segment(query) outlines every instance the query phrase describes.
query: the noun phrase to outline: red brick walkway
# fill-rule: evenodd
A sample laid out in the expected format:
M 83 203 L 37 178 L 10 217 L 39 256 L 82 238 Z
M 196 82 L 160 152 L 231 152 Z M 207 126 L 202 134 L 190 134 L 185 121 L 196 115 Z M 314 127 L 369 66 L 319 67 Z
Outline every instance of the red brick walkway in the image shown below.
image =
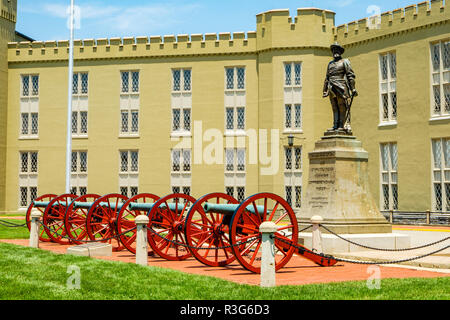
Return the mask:
M 349 281 L 367 280 L 370 276 L 367 265 L 339 263 L 335 266 L 326 268 L 318 266 L 308 260 L 297 256 L 293 256 L 289 263 L 276 274 L 277 285 L 300 285 L 316 283 L 323 283 Z M 169 261 L 159 258 L 149 257 L 149 266 L 154 266 L 172 269 L 188 273 L 216 277 L 239 283 L 259 285 L 260 276 L 249 272 L 244 269 L 236 262 L 226 267 L 213 268 L 203 265 L 193 258 L 182 261 Z M 389 267 L 380 266 L 381 274 L 382 279 L 389 278 L 423 278 L 446 277 L 450 276 L 450 274 L 435 272 L 414 270 L 405 268 Z M 112 257 L 106 257 L 100 259 L 134 263 L 135 256 L 126 251 L 121 252 L 114 252 Z M 64 253 L 68 247 L 52 243 L 41 243 L 39 248 L 57 253 Z M 0 240 L 2 242 L 26 246 L 28 245 L 28 240 Z

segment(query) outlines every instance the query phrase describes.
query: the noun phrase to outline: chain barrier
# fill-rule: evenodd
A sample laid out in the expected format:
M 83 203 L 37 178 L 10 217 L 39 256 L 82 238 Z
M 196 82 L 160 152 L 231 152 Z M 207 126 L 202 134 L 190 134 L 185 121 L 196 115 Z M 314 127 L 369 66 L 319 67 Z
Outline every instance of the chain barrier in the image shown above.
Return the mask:
M 114 239 L 120 241 L 119 238 L 120 237 L 136 229 L 138 227 L 134 227 L 134 228 L 128 230 L 120 234 L 118 234 L 108 238 L 104 238 L 96 240 L 86 240 L 74 239 L 70 237 L 61 235 L 60 237 L 62 238 L 76 242 L 90 243 L 94 243 L 108 241 Z M 50 232 L 52 232 L 52 230 L 42 222 L 40 220 L 39 222 L 44 228 Z
M 27 225 L 26 223 L 22 224 L 16 224 L 6 220 L 0 220 L 0 225 L 4 226 L 5 227 L 26 227 Z
M 298 231 L 298 233 L 304 232 L 305 231 L 311 228 L 312 228 L 313 225 L 311 225 L 307 226 L 307 227 L 303 229 Z
M 187 244 L 168 239 L 160 235 L 150 228 L 146 226 L 145 228 L 150 231 L 154 234 L 158 236 L 158 237 L 171 243 L 175 245 L 185 247 L 190 249 L 199 250 L 217 250 L 226 249 L 234 247 L 240 246 L 243 244 L 249 243 L 257 239 L 260 239 L 261 237 L 260 235 L 256 236 L 245 241 L 240 241 L 233 245 L 224 246 L 220 247 L 209 248 L 203 247 L 199 247 L 191 246 Z
M 430 253 L 425 254 L 423 255 L 405 259 L 389 261 L 363 261 L 346 259 L 342 258 L 338 258 L 331 255 L 319 254 L 318 255 L 322 256 L 325 258 L 330 258 L 340 262 L 344 262 L 356 264 L 365 264 L 369 265 L 386 264 L 395 264 L 399 263 L 412 261 L 420 259 L 438 253 L 447 249 L 450 248 L 450 244 L 449 246 L 444 247 Z M 279 241 L 289 245 L 299 250 L 305 251 L 304 250 L 306 249 L 293 244 L 293 243 L 277 237 L 274 238 Z
M 354 245 L 368 249 L 379 251 L 394 252 L 410 251 L 423 248 L 429 247 L 446 241 L 450 239 L 450 237 L 447 237 L 443 239 L 428 244 L 415 247 L 411 248 L 399 249 L 392 249 L 376 248 L 357 243 L 350 240 L 342 237 L 328 228 L 323 225 L 319 225 L 321 227 L 332 234 L 336 236 L 340 239 L 350 243 Z

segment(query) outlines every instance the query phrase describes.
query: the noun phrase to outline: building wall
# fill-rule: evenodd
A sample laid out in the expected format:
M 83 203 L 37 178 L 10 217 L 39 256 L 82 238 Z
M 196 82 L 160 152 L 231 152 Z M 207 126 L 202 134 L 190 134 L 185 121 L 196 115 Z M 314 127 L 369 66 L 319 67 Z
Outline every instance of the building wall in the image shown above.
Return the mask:
M 8 74 L 8 60 L 7 43 L 14 40 L 15 32 L 16 12 L 17 4 L 16 0 L 12 1 L 2 0 L 0 3 L 1 16 L 0 14 L 0 212 L 5 211 L 6 199 L 5 195 L 6 181 L 6 150 L 7 118 Z
M 380 143 L 396 142 L 398 147 L 398 178 L 399 206 L 401 211 L 421 211 L 432 210 L 432 157 L 431 142 L 433 138 L 450 138 L 450 120 L 446 117 L 432 119 L 431 64 L 431 55 L 430 44 L 436 41 L 450 39 L 448 8 L 443 6 L 441 1 L 433 1 L 382 14 L 380 29 L 367 29 L 361 26 L 361 21 L 338 27 L 335 38 L 347 48 L 345 55 L 350 59 L 357 76 L 357 87 L 360 94 L 355 100 L 352 110 L 353 128 L 357 136 L 363 142 L 364 148 L 370 153 L 369 170 L 372 193 L 378 203 L 382 202 L 380 182 Z M 379 88 L 380 78 L 379 55 L 388 52 L 395 52 L 397 63 L 397 122 L 392 125 L 384 125 L 380 118 L 380 92 Z
M 223 146 L 230 138 L 237 145 L 241 137 L 226 137 L 224 99 L 225 67 L 246 67 L 246 129 L 267 129 L 268 150 L 278 142 L 278 170 L 272 175 L 261 174 L 267 165 L 249 163 L 249 153 L 253 146 L 250 132 L 245 140 L 247 154 L 246 177 L 246 196 L 265 191 L 285 195 L 284 149 L 292 132 L 284 130 L 284 62 L 298 62 L 302 64 L 302 131 L 294 133 L 294 145 L 302 147 L 302 188 L 305 195 L 308 176 L 308 154 L 332 122 L 330 101 L 321 97 L 327 64 L 332 58 L 328 47 L 335 41 L 342 43 L 357 75 L 357 87 L 360 94 L 353 105 L 352 120 L 353 131 L 370 155 L 369 170 L 372 194 L 380 200 L 380 142 L 397 142 L 399 155 L 399 202 L 401 210 L 425 210 L 431 207 L 431 138 L 450 136 L 448 120 L 430 121 L 430 42 L 448 38 L 449 13 L 440 0 L 418 5 L 416 16 L 408 6 L 403 19 L 398 11 L 383 15 L 380 29 L 368 29 L 366 20 L 334 27 L 334 12 L 317 9 L 299 9 L 296 17 L 289 17 L 289 10 L 273 10 L 257 15 L 256 32 L 104 39 L 75 41 L 75 72 L 89 72 L 89 118 L 88 139 L 73 139 L 73 150 L 88 150 L 88 192 L 102 194 L 119 192 L 119 150 L 139 150 L 139 192 L 150 192 L 161 196 L 171 193 L 171 151 L 179 142 L 171 138 L 171 70 L 177 68 L 192 68 L 192 137 L 186 137 L 187 146 L 192 149 L 192 177 L 191 194 L 195 197 L 214 191 L 225 191 L 224 164 L 205 164 L 204 159 L 199 159 L 196 121 L 201 121 L 203 133 L 208 129 L 219 129 Z M 67 77 L 68 41 L 35 42 L 9 42 L 7 138 L 6 203 L 5 212 L 17 211 L 19 200 L 19 152 L 24 151 L 39 151 L 38 194 L 64 193 L 67 92 Z M 393 126 L 379 126 L 379 54 L 393 50 L 397 53 L 398 122 Z M 125 138 L 119 136 L 120 110 L 120 70 L 140 70 L 140 116 L 139 137 Z M 20 83 L 22 74 L 39 74 L 39 137 L 35 139 L 20 139 Z M 270 137 L 271 129 L 279 130 L 279 136 Z M 204 151 L 212 142 L 204 140 L 202 146 Z M 265 142 L 263 134 L 258 134 L 259 139 Z

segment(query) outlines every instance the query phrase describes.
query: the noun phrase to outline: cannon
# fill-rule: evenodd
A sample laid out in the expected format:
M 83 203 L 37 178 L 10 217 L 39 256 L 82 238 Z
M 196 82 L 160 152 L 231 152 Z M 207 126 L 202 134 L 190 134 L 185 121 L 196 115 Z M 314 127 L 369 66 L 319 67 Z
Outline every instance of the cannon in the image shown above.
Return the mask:
M 338 262 L 327 256 L 315 253 L 298 243 L 298 225 L 296 217 L 292 209 L 286 201 L 277 195 L 269 193 L 259 193 L 248 198 L 239 205 L 236 200 L 228 195 L 220 193 L 212 193 L 201 198 L 192 206 L 186 219 L 186 229 L 185 234 L 187 243 L 193 256 L 199 261 L 210 266 L 224 266 L 236 260 L 246 269 L 252 272 L 260 273 L 261 253 L 261 241 L 259 228 L 262 223 L 267 221 L 274 222 L 278 227 L 278 231 L 275 235 L 275 269 L 279 270 L 288 263 L 294 253 L 303 256 L 321 266 L 331 266 Z
M 293 254 L 301 255 L 321 266 L 331 266 L 338 262 L 333 257 L 313 252 L 298 243 L 298 225 L 296 217 L 291 207 L 283 198 L 271 193 L 261 193 L 249 197 L 241 203 L 231 196 L 224 193 L 212 193 L 196 199 L 189 195 L 181 194 L 173 194 L 161 198 L 153 194 L 145 193 L 129 198 L 120 194 L 110 194 L 102 197 L 96 194 L 90 194 L 79 197 L 71 194 L 58 196 L 51 194 L 42 196 L 33 201 L 27 211 L 27 224 L 30 229 L 30 211 L 35 208 L 43 213 L 43 223 L 45 228 L 41 227 L 40 241 L 51 241 L 62 244 L 81 244 L 87 241 L 109 242 L 115 251 L 126 250 L 136 254 L 136 234 L 135 217 L 144 214 L 148 216 L 147 235 L 150 247 L 149 256 L 157 255 L 164 259 L 178 261 L 184 260 L 192 256 L 203 264 L 216 267 L 225 266 L 236 260 L 246 269 L 259 274 L 261 267 L 261 235 L 259 231 L 260 225 L 267 221 L 273 222 L 279 228 L 275 235 L 275 269 L 279 270 L 288 263 Z

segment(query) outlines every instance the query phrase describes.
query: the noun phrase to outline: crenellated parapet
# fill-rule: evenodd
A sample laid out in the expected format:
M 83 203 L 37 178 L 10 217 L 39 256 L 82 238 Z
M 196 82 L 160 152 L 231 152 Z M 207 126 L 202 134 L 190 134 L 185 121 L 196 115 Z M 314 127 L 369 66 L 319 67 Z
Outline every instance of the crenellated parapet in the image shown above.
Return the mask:
M 257 22 L 258 50 L 267 50 L 275 48 L 318 47 L 328 47 L 332 40 L 335 17 L 335 13 L 331 11 L 314 8 L 302 8 L 297 10 L 297 16 L 293 17 L 290 16 L 289 10 L 285 9 L 268 11 L 257 15 Z
M 178 35 L 151 36 L 116 38 L 74 40 L 74 55 L 76 60 L 128 59 L 207 55 L 234 54 L 248 54 L 255 53 L 256 47 L 256 32 L 237 32 L 233 33 Z M 68 60 L 69 41 L 62 41 L 9 42 L 8 46 L 9 50 L 9 63 L 26 62 L 59 61 Z
M 0 0 L 0 17 L 14 23 L 16 23 L 17 17 L 17 0 Z
M 338 26 L 333 29 L 334 40 L 345 46 L 355 45 L 362 42 L 371 41 L 393 35 L 413 31 L 420 28 L 425 28 L 437 24 L 448 24 L 450 20 L 450 10 L 443 0 L 432 0 L 423 2 L 394 10 L 382 13 L 380 17 L 372 17 L 363 19 Z

